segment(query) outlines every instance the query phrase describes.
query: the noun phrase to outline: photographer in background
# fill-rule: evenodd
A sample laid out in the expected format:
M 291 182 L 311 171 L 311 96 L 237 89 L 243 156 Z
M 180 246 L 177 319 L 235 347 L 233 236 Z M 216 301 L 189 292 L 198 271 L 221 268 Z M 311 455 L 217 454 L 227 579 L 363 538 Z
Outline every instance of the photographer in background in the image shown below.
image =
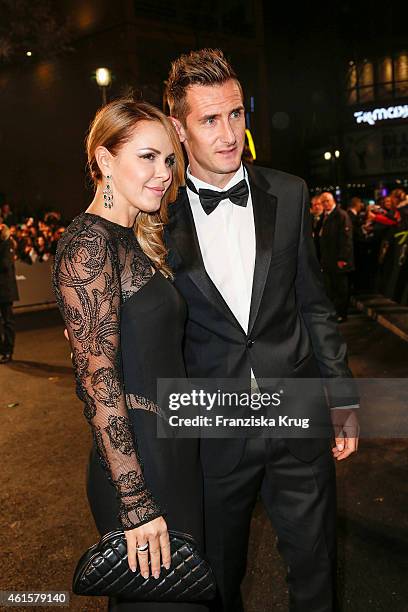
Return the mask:
M 0 364 L 9 363 L 12 359 L 15 337 L 15 331 L 13 309 L 13 302 L 19 299 L 18 291 L 15 273 L 13 244 L 10 238 L 10 229 L 4 224 L 0 224 Z

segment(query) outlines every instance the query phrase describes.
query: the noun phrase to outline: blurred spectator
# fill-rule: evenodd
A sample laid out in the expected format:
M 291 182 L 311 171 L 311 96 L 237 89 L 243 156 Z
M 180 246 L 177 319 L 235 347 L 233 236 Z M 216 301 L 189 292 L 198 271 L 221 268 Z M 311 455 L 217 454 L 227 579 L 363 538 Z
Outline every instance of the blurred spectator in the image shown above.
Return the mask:
M 352 226 L 353 249 L 354 259 L 354 271 L 350 273 L 349 277 L 350 283 L 350 294 L 356 294 L 364 283 L 360 276 L 365 273 L 362 265 L 363 253 L 363 246 L 365 241 L 362 229 L 364 221 L 364 205 L 362 201 L 359 197 L 353 197 L 348 205 L 347 212 L 349 215 Z
M 18 291 L 15 273 L 13 244 L 10 239 L 10 233 L 9 229 L 5 224 L 1 224 L 0 227 L 0 365 L 11 361 L 14 349 L 15 335 L 13 308 L 13 302 L 19 299 Z
M 408 230 L 408 197 L 404 190 L 399 188 L 392 191 L 390 195 L 391 203 L 393 208 L 399 213 L 400 217 L 400 222 L 403 230 Z
M 311 200 L 310 212 L 312 216 L 312 233 L 318 259 L 320 260 L 320 246 L 319 242 L 320 238 L 319 234 L 323 223 L 324 215 L 323 205 L 321 202 L 320 196 L 316 195 Z
M 10 205 L 6 202 L 3 202 L 1 209 L 0 215 L 2 222 L 8 226 L 12 225 L 16 222 L 16 218 L 14 214 L 11 209 Z
M 23 237 L 18 243 L 18 249 L 17 254 L 19 259 L 24 262 L 30 264 L 34 263 L 36 261 L 37 257 L 34 247 L 32 239 L 29 237 Z
M 384 196 L 381 203 L 382 208 L 386 210 L 387 211 L 391 211 L 393 207 L 393 202 L 391 196 Z
M 348 273 L 354 269 L 352 226 L 349 215 L 337 205 L 333 195 L 327 191 L 320 195 L 320 201 L 324 209 L 324 217 L 322 227 L 320 231 L 320 242 L 321 264 L 327 293 L 336 308 L 337 320 L 340 323 L 347 320 L 347 314 L 349 295 L 349 284 Z
M 375 214 L 374 222 L 386 227 L 399 225 L 397 224 L 401 221 L 401 216 L 391 196 L 387 196 L 378 200 L 376 208 L 372 211 L 376 213 Z
M 56 244 L 65 229 L 61 219 L 61 214 L 56 211 L 52 211 L 45 214 L 43 219 L 37 219 L 32 216 L 21 219 L 17 223 L 15 215 L 9 216 L 14 222 L 9 226 L 10 240 L 15 254 L 14 257 L 30 265 L 36 262 L 45 262 L 51 255 L 55 254 L 56 248 Z M 3 204 L 2 207 L 6 206 L 6 213 L 9 212 L 8 204 Z
M 65 230 L 65 227 L 62 226 L 55 230 L 55 231 L 52 237 L 50 248 L 51 253 L 54 255 L 56 251 L 56 249 L 57 243 L 62 234 Z
M 35 242 L 34 247 L 39 261 L 47 261 L 49 258 L 50 254 L 47 250 L 47 245 L 44 236 L 40 234 L 36 239 Z
M 364 211 L 365 207 L 362 201 L 359 197 L 353 197 L 350 202 L 347 208 L 347 212 L 349 215 L 352 226 L 353 232 L 353 242 L 360 238 L 362 233 L 362 226 L 364 222 Z
M 379 209 L 379 205 L 368 205 L 364 211 L 360 213 L 360 219 L 361 223 L 355 234 L 355 225 L 353 225 L 353 241 L 355 268 L 355 276 L 350 281 L 355 284 L 351 289 L 353 293 L 373 293 L 375 286 L 375 278 L 378 265 L 379 235 L 377 229 L 380 225 L 375 223 L 376 213 Z M 349 215 L 353 214 L 348 209 Z

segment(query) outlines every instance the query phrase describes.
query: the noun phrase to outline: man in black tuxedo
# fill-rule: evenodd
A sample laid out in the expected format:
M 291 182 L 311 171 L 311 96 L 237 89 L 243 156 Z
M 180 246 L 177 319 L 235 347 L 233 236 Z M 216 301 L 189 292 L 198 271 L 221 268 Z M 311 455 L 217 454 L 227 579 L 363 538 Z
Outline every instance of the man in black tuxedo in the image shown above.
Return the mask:
M 188 308 L 185 341 L 185 359 L 188 376 L 195 378 L 238 378 L 242 379 L 322 377 L 353 379 L 347 364 L 346 347 L 337 330 L 333 308 L 326 296 L 312 238 L 307 187 L 302 179 L 271 169 L 241 165 L 245 134 L 245 121 L 242 89 L 233 70 L 220 51 L 205 49 L 182 56 L 173 63 L 167 84 L 167 97 L 171 115 L 188 157 L 186 184 L 175 203 L 170 206 L 170 219 L 166 231 L 169 259 L 175 274 L 175 283 L 186 300 Z M 239 585 L 245 575 L 250 518 L 259 491 L 278 536 L 279 548 L 287 566 L 291 610 L 306 612 L 334 610 L 336 542 L 335 529 L 335 473 L 333 457 L 341 461 L 357 449 L 357 439 L 338 436 L 333 450 L 328 439 L 239 438 L 218 440 L 202 439 L 201 452 L 205 483 L 205 518 L 207 553 L 216 576 L 220 596 L 213 610 L 228 612 L 243 611 Z M 358 400 L 350 398 L 330 405 L 338 414 L 349 413 Z

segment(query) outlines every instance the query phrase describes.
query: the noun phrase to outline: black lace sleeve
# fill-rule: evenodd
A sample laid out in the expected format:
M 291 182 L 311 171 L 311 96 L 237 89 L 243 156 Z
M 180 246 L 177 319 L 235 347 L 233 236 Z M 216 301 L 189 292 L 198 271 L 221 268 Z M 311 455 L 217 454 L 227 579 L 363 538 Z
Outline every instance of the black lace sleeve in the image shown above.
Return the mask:
M 140 462 L 133 442 L 131 422 L 128 417 L 122 381 L 120 357 L 120 308 L 121 296 L 120 275 L 114 246 L 104 234 L 93 227 L 82 229 L 68 241 L 61 244 L 56 256 L 53 277 L 57 300 L 68 331 L 72 349 L 78 397 L 85 403 L 84 414 L 91 426 L 101 461 L 117 491 L 120 502 L 119 518 L 123 529 L 132 529 L 160 516 L 162 512 L 145 485 Z

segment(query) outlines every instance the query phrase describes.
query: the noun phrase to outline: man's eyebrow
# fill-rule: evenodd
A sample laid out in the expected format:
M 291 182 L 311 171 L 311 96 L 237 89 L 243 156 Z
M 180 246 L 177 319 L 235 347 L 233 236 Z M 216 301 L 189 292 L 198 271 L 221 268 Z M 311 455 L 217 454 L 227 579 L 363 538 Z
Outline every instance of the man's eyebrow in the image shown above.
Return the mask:
M 206 120 L 215 118 L 220 116 L 220 114 L 218 113 L 211 113 L 213 114 L 209 114 L 203 115 L 200 119 L 200 121 L 204 121 Z
M 200 119 L 200 121 L 204 121 L 210 119 L 216 118 L 220 116 L 220 113 L 211 113 L 209 114 L 203 115 Z M 245 106 L 241 105 L 237 107 L 228 112 L 230 113 L 229 114 L 240 111 L 243 111 Z

